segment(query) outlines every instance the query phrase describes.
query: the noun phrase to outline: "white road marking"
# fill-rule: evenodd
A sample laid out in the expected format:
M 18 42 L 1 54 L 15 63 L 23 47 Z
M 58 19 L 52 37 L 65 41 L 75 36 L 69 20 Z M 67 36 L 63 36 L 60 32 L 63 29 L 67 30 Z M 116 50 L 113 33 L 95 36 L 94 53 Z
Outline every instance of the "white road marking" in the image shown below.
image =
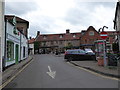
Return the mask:
M 56 73 L 56 71 L 52 71 L 49 65 L 48 68 L 49 72 L 46 72 L 48 75 L 54 79 L 55 79 Z

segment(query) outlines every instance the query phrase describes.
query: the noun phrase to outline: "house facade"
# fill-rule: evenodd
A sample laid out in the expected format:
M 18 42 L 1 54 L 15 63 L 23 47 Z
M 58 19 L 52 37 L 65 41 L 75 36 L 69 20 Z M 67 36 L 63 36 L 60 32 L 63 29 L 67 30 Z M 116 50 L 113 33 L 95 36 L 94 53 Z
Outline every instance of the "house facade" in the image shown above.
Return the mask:
M 96 49 L 94 47 L 94 42 L 101 39 L 99 32 L 97 32 L 93 26 L 89 26 L 88 29 L 81 32 L 80 42 L 80 46 L 84 48 L 91 48 L 92 50 Z
M 29 55 L 34 55 L 34 43 L 35 39 L 30 37 L 30 39 L 28 41 L 28 49 L 29 51 L 28 50 Z
M 39 52 L 43 51 L 44 53 L 47 52 L 52 52 L 50 51 L 55 52 L 57 50 L 61 52 L 63 52 L 67 49 L 71 49 L 70 48 L 74 49 L 83 48 L 81 49 L 88 48 L 92 48 L 90 49 L 95 50 L 95 42 L 98 40 L 102 40 L 102 38 L 100 36 L 100 32 L 99 32 L 96 30 L 95 29 L 93 26 L 89 26 L 87 30 L 82 30 L 81 32 L 75 33 L 70 33 L 70 30 L 68 29 L 67 28 L 66 33 L 54 34 L 40 34 L 39 30 L 35 39 L 35 42 L 39 42 L 38 48 L 39 48 L 39 50 L 37 49 L 36 53 L 37 52 Z M 115 43 L 115 35 L 116 31 L 106 31 L 108 34 L 108 38 L 106 39 L 107 43 L 106 45 L 107 49 L 112 50 L 112 45 L 114 41 Z
M 28 21 L 16 16 L 12 15 L 5 15 L 5 16 L 8 20 L 12 21 L 15 16 L 16 20 L 16 27 L 20 28 L 20 32 L 24 34 L 26 37 L 27 38 L 28 38 L 28 34 L 29 22 Z
M 17 64 L 20 60 L 20 33 L 16 27 L 15 29 L 15 26 L 7 20 L 6 21 L 6 56 L 5 63 L 5 67 L 9 66 L 15 63 Z
M 39 48 L 40 50 L 39 51 L 44 53 L 49 52 L 53 52 L 53 53 L 57 50 L 61 52 L 64 52 L 66 48 L 72 47 L 76 48 L 79 47 L 80 42 L 79 37 L 80 39 L 80 33 L 70 33 L 70 30 L 68 29 L 67 28 L 66 33 L 56 34 L 42 34 L 38 33 L 36 38 L 35 41 L 36 42 L 41 42 L 39 44 Z
M 4 44 L 5 51 L 4 49 L 5 53 L 5 56 L 3 62 L 3 68 L 5 68 L 9 66 L 14 64 L 18 64 L 20 61 L 25 60 L 28 56 L 28 42 L 27 35 L 23 32 L 26 28 L 25 29 L 24 23 L 25 23 L 26 26 L 26 23 L 24 21 L 23 25 L 22 22 L 16 21 L 21 19 L 20 18 L 15 16 L 12 16 L 12 19 L 10 15 L 10 18 L 9 15 L 5 15 L 5 46 Z M 20 23 L 18 28 L 17 24 Z M 23 19 L 20 20 L 23 21 Z M 20 19 L 17 19 L 18 18 Z
M 28 58 L 28 41 L 27 37 L 23 34 L 21 32 L 21 60 L 26 60 L 24 59 Z
M 115 17 L 114 22 L 114 28 L 117 32 L 117 36 L 118 40 L 117 41 L 119 44 L 119 53 L 120 51 L 120 1 L 118 1 L 116 7 Z

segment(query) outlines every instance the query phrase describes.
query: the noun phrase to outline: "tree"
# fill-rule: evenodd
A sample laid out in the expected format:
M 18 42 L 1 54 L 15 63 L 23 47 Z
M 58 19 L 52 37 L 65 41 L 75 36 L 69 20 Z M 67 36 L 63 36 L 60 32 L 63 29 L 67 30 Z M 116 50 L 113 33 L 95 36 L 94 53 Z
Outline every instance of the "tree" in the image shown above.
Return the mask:
M 35 50 L 36 51 L 37 49 L 37 54 L 38 52 L 39 54 L 40 42 L 34 42 L 34 51 L 36 54 Z

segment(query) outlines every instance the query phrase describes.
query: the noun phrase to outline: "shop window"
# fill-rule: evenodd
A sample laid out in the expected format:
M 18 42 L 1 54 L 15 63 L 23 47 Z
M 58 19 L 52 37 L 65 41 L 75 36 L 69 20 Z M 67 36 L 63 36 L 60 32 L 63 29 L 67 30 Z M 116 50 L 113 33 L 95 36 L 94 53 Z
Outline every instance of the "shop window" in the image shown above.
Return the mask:
M 14 43 L 10 41 L 7 41 L 7 61 L 11 61 L 14 60 Z

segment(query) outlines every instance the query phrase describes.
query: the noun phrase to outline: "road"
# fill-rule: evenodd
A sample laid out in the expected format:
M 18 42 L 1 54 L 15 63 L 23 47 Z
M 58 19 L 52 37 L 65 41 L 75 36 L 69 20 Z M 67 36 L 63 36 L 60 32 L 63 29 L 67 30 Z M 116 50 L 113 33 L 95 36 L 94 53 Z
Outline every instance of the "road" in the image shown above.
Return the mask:
M 118 88 L 118 81 L 97 76 L 89 72 L 85 71 L 70 64 L 65 62 L 63 57 L 59 57 L 54 55 L 48 54 L 44 54 L 46 55 L 35 55 L 34 58 L 33 62 L 24 69 L 15 79 L 8 84 L 5 88 Z M 53 72 L 51 71 L 56 71 L 53 76 L 52 78 L 47 72 Z

